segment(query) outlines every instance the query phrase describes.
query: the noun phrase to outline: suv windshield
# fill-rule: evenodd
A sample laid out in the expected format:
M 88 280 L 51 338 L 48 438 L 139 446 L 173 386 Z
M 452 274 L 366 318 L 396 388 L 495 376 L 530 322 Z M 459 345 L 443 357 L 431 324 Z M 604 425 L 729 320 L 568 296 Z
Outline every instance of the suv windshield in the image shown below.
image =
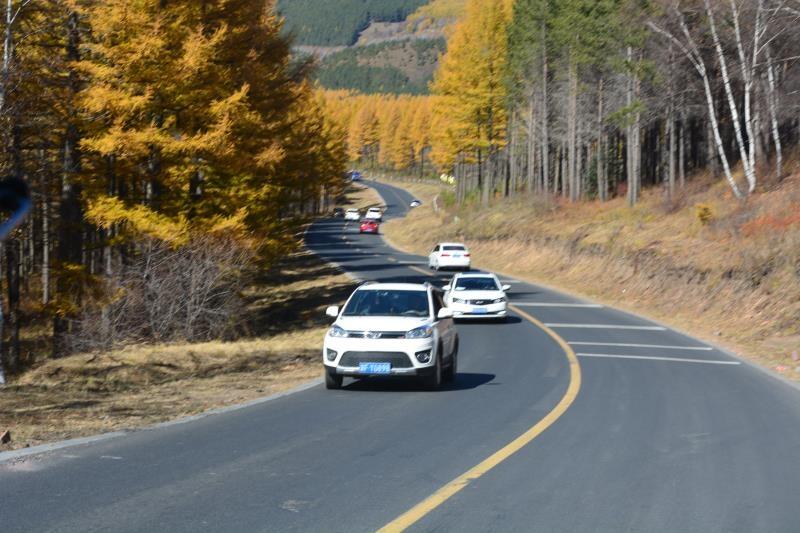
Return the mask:
M 490 277 L 468 277 L 466 278 L 459 278 L 456 283 L 455 290 L 458 291 L 464 290 L 477 291 L 487 291 L 500 290 L 495 280 Z
M 404 290 L 358 290 L 351 298 L 343 312 L 343 316 L 391 316 L 426 317 L 430 315 L 428 295 L 426 291 Z

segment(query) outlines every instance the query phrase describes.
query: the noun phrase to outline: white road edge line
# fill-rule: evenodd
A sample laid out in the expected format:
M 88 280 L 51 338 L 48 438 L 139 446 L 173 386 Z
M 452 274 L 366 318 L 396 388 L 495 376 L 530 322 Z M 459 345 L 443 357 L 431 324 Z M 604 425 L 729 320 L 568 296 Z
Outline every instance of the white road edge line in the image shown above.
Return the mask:
M 552 328 L 567 328 L 590 329 L 607 329 L 630 330 L 657 331 L 666 331 L 667 328 L 659 326 L 642 326 L 624 325 L 602 324 L 584 324 L 562 323 L 546 323 L 545 326 Z
M 522 307 L 531 307 L 556 308 L 560 307 L 569 308 L 590 308 L 599 309 L 605 306 L 598 304 L 567 303 L 559 303 L 537 302 L 521 302 L 511 301 L 512 304 Z
M 608 358 L 627 359 L 649 360 L 673 362 L 698 363 L 703 364 L 730 365 L 734 366 L 741 365 L 741 362 L 735 361 L 709 360 L 664 357 L 648 356 L 637 356 L 629 355 L 609 354 L 577 353 L 578 357 Z
M 580 342 L 572 341 L 568 344 L 578 346 L 596 346 L 619 347 L 644 348 L 675 350 L 706 351 L 712 351 L 713 347 L 701 346 L 685 346 L 663 345 L 641 344 L 619 343 L 589 342 Z

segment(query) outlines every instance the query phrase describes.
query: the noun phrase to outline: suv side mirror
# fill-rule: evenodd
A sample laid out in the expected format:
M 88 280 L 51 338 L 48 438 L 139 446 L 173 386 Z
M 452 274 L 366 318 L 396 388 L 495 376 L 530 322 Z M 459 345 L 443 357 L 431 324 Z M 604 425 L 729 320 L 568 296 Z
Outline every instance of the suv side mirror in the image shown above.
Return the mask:
M 451 291 L 452 289 L 452 288 L 451 284 L 448 284 L 442 287 L 443 292 L 444 291 Z
M 326 315 L 334 318 L 338 317 L 339 313 L 339 307 L 337 306 L 329 306 L 326 310 Z
M 502 285 L 501 289 L 505 292 L 509 291 L 511 290 L 511 286 L 507 284 L 503 285 Z
M 437 315 L 437 319 L 448 319 L 453 317 L 453 312 L 451 309 L 447 308 L 441 308 L 438 313 Z

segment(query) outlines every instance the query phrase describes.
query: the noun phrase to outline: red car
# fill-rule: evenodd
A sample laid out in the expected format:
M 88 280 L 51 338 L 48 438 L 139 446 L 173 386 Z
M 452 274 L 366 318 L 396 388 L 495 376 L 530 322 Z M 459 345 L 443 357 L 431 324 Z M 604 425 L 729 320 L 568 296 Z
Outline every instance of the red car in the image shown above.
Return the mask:
M 372 219 L 363 219 L 360 224 L 360 233 L 369 233 L 378 234 L 379 230 L 379 221 Z

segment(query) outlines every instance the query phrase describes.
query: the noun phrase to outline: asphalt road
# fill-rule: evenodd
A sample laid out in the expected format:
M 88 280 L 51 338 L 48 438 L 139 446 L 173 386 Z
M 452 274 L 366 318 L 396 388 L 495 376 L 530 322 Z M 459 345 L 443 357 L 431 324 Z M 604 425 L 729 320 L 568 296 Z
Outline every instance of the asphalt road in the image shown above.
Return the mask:
M 515 314 L 507 324 L 460 324 L 459 375 L 454 383 L 435 393 L 402 383 L 348 381 L 342 391 L 327 391 L 320 386 L 240 410 L 53 452 L 24 462 L 0 463 L 0 529 L 4 531 L 373 531 L 379 529 L 534 426 L 554 410 L 567 392 L 571 376 L 564 348 L 542 328 Z M 629 314 L 515 280 L 512 284 L 511 301 L 569 342 L 580 362 L 582 380 L 578 397 L 548 429 L 455 494 L 419 516 L 411 531 L 670 532 L 800 532 L 800 391 L 701 342 Z M 355 227 L 333 219 L 317 222 L 307 234 L 309 247 L 363 280 L 426 280 L 424 259 L 390 249 L 379 236 L 359 235 Z M 388 205 L 388 216 L 403 216 L 411 197 L 403 190 L 375 183 Z

